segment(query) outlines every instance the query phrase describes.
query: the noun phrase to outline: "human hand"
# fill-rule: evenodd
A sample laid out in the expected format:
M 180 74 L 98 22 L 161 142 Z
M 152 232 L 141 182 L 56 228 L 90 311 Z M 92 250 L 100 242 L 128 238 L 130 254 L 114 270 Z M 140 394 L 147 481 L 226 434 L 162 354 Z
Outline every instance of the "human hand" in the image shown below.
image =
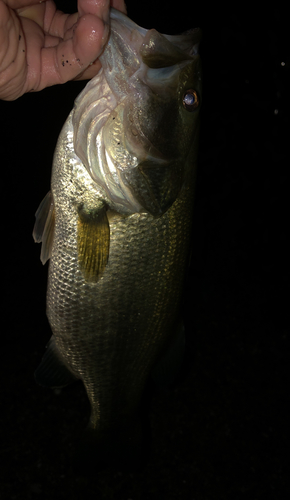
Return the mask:
M 107 39 L 109 31 L 109 9 L 110 5 L 126 13 L 125 0 L 82 0 L 78 0 L 78 13 L 69 15 L 57 10 L 55 3 L 51 0 L 0 0 L 0 99 L 7 100 L 15 100 L 26 92 L 39 91 L 49 86 L 66 82 L 73 79 L 90 79 L 99 71 L 101 64 L 97 59 Z

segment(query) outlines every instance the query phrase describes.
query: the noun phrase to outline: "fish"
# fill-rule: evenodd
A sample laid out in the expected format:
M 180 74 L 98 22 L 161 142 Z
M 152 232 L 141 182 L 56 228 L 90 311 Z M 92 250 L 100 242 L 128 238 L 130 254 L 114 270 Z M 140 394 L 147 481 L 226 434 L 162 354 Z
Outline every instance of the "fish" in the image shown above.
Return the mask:
M 41 363 L 35 372 L 35 380 L 44 387 L 59 388 L 77 380 L 82 380 L 90 403 L 91 411 L 88 429 L 100 456 L 107 454 L 108 462 L 119 448 L 121 458 L 130 444 L 139 439 L 139 431 L 135 431 L 143 395 L 149 379 L 161 384 L 171 369 L 176 371 L 183 343 L 184 329 L 181 311 L 183 289 L 190 253 L 199 130 L 199 115 L 201 103 L 201 65 L 198 50 L 202 30 L 196 28 L 179 35 L 161 34 L 154 29 L 141 28 L 124 14 L 112 8 L 110 12 L 110 35 L 100 59 L 103 68 L 80 92 L 60 133 L 54 154 L 50 190 L 38 208 L 33 233 L 34 240 L 41 244 L 41 260 L 44 265 L 49 260 L 47 295 L 47 314 L 52 334 Z

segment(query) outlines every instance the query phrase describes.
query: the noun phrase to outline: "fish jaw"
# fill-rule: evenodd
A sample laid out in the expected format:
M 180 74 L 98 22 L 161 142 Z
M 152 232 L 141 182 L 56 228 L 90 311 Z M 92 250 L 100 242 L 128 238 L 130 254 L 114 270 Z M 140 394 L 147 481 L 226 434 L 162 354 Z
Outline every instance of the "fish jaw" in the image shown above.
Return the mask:
M 197 85 L 197 95 L 200 103 L 200 67 L 197 49 L 200 30 L 193 30 L 177 37 L 159 34 L 156 30 L 146 30 L 140 27 L 121 13 L 112 9 L 111 16 L 111 33 L 104 51 L 100 58 L 103 69 L 88 85 L 76 100 L 73 118 L 75 151 L 93 178 L 109 200 L 110 208 L 126 215 L 138 212 L 147 212 L 158 216 L 165 212 L 176 199 L 184 181 L 184 164 L 190 149 L 190 142 L 196 128 L 198 109 L 193 114 L 186 111 L 183 105 L 183 95 L 193 84 Z

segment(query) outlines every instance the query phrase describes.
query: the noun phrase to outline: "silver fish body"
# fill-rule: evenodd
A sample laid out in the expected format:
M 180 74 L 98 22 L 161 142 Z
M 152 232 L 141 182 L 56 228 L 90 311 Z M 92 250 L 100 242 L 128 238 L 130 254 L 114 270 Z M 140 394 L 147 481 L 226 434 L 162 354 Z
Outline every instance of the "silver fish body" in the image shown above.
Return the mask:
M 47 313 L 53 335 L 41 365 L 36 372 L 36 378 L 42 385 L 63 386 L 74 379 L 82 379 L 91 405 L 90 426 L 100 439 L 127 426 L 134 418 L 148 377 L 167 347 L 174 341 L 180 328 L 180 303 L 189 253 L 198 134 L 198 119 L 201 90 L 200 64 L 197 49 L 199 29 L 179 36 L 161 35 L 154 30 L 142 29 L 122 14 L 112 9 L 110 39 L 101 57 L 103 69 L 82 91 L 60 134 L 54 157 L 50 193 L 42 203 L 36 215 L 34 239 L 42 242 L 42 261 L 49 259 Z

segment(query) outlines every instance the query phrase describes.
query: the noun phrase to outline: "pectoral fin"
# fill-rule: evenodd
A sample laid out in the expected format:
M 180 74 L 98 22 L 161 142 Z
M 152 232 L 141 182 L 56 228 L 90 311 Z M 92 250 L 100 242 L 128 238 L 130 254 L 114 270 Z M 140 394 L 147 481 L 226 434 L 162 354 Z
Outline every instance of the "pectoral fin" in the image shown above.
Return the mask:
M 91 209 L 83 205 L 79 207 L 78 228 L 78 258 L 80 266 L 83 271 L 86 280 L 92 282 L 97 282 L 102 275 L 106 267 L 109 255 L 110 233 L 109 223 L 106 212 L 106 207 L 101 201 L 98 207 Z
M 51 255 L 53 240 L 55 221 L 54 202 L 52 194 L 50 190 L 42 201 L 35 215 L 36 219 L 33 231 L 33 235 L 34 241 L 38 243 L 42 242 L 41 252 L 40 258 L 43 265 L 48 261 Z

